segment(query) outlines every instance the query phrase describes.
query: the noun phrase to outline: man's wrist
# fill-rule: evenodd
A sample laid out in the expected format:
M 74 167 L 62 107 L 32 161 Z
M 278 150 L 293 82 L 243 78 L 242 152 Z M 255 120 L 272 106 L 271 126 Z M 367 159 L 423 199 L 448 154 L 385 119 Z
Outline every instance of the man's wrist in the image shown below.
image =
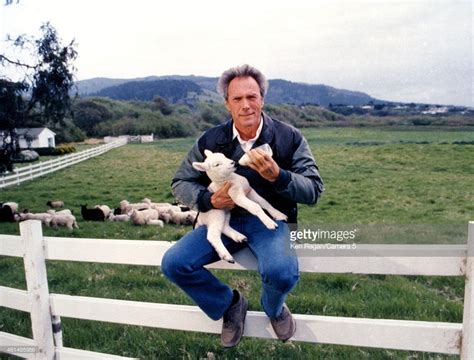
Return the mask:
M 206 212 L 212 209 L 214 209 L 214 207 L 211 200 L 213 193 L 207 190 L 203 190 L 200 195 L 198 199 L 197 204 L 198 210 L 202 212 Z
M 291 175 L 289 171 L 285 170 L 284 170 L 280 168 L 278 176 L 274 182 L 273 180 L 273 184 L 276 190 L 282 190 L 286 189 L 291 180 Z

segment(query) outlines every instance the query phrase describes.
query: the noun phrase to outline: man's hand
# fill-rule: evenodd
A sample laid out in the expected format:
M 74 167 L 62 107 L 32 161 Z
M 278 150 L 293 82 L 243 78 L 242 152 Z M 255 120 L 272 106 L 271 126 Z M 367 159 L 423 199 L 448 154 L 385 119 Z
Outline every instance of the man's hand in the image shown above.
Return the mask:
M 212 206 L 216 209 L 233 209 L 236 205 L 230 196 L 228 195 L 228 191 L 231 186 L 231 182 L 226 182 L 224 185 L 211 196 L 211 202 Z
M 260 149 L 253 149 L 247 153 L 249 157 L 249 161 L 248 166 L 259 173 L 262 177 L 271 182 L 274 182 L 278 178 L 280 171 L 278 164 L 274 161 L 272 157 L 264 151 Z

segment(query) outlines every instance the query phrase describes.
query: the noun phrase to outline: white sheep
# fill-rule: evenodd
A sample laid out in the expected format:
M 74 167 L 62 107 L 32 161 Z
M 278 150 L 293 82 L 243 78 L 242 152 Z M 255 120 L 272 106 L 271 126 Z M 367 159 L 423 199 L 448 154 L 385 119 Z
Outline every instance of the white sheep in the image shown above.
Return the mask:
M 53 210 L 55 209 L 50 209 L 46 211 L 46 212 L 52 215 L 62 215 L 60 214 L 72 215 L 72 211 L 69 209 L 65 209 L 58 211 Z
M 172 204 L 165 202 L 158 203 L 150 201 L 152 200 L 148 198 L 144 198 L 142 201 L 142 203 L 145 203 L 149 205 L 151 209 L 152 208 L 165 208 L 170 206 L 174 206 Z
M 125 222 L 130 220 L 130 216 L 126 214 L 122 214 L 118 215 L 110 214 L 109 219 L 109 221 L 124 222 Z
M 130 203 L 130 202 L 126 200 L 122 200 L 120 203 L 121 214 L 129 214 L 134 210 L 140 210 L 149 209 L 150 205 L 149 204 L 144 202 L 142 203 Z
M 64 202 L 60 200 L 55 200 L 57 201 L 49 201 L 45 204 L 48 206 L 52 208 L 52 209 L 56 209 L 64 207 Z
M 155 220 L 149 219 L 151 220 L 148 220 L 146 224 L 149 225 L 154 225 L 158 226 L 163 227 L 164 225 L 163 221 L 158 219 L 159 220 Z
M 136 225 L 146 225 L 148 224 L 150 220 L 158 220 L 159 214 L 158 216 L 158 211 L 154 209 L 147 209 L 139 211 L 134 209 L 131 213 L 130 218 L 133 224 Z
M 69 214 L 54 214 L 51 219 L 50 223 L 52 227 L 56 229 L 60 226 L 64 226 L 73 231 L 73 227 L 78 228 L 79 228 L 76 219 L 73 215 Z
M 265 213 L 263 209 L 267 210 L 272 217 L 276 220 L 286 220 L 287 216 L 276 209 L 256 192 L 250 185 L 246 178 L 235 173 L 235 162 L 227 158 L 221 153 L 214 153 L 205 149 L 206 158 L 204 162 L 193 162 L 192 166 L 199 171 L 204 171 L 212 181 L 208 188 L 211 192 L 215 192 L 221 188 L 227 182 L 231 183 L 228 194 L 237 205 L 245 209 L 259 218 L 268 229 L 276 229 L 278 225 Z M 233 263 L 234 259 L 222 243 L 221 234 L 224 234 L 236 242 L 246 241 L 246 237 L 229 226 L 230 216 L 230 211 L 221 209 L 213 209 L 199 215 L 196 228 L 202 225 L 207 225 L 207 239 L 215 249 L 221 259 Z
M 169 221 L 170 221 L 175 224 L 180 225 L 192 225 L 196 219 L 197 213 L 196 211 L 191 210 L 186 212 L 178 211 L 172 211 L 171 213 L 171 217 Z
M 52 219 L 53 215 L 48 213 L 20 213 L 19 215 L 19 219 L 20 221 L 31 220 L 39 220 L 41 221 L 43 225 L 50 226 L 50 223 Z

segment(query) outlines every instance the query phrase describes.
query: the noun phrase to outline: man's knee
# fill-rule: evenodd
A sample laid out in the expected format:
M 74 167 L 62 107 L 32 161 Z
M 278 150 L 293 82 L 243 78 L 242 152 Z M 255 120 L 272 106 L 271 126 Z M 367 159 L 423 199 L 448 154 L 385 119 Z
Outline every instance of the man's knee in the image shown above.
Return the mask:
M 299 280 L 299 272 L 297 266 L 290 262 L 291 263 L 279 266 L 274 264 L 266 267 L 262 272 L 262 276 L 263 282 L 267 285 L 271 286 L 275 290 L 284 293 L 289 291 L 296 285 Z
M 183 257 L 178 254 L 171 248 L 164 254 L 161 263 L 161 270 L 165 276 L 172 280 L 175 280 L 177 276 L 186 272 L 187 267 Z

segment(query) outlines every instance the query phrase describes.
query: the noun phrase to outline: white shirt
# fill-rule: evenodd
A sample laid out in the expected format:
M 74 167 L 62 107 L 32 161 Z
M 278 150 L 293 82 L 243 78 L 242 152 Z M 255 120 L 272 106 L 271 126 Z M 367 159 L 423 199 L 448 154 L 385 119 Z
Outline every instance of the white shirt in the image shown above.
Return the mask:
M 246 152 L 250 151 L 255 142 L 258 138 L 259 137 L 263 127 L 263 115 L 260 120 L 260 122 L 256 132 L 256 136 L 254 138 L 247 140 L 243 140 L 240 135 L 234 124 L 233 125 L 233 138 L 237 137 L 238 140 L 241 145 L 242 149 Z

